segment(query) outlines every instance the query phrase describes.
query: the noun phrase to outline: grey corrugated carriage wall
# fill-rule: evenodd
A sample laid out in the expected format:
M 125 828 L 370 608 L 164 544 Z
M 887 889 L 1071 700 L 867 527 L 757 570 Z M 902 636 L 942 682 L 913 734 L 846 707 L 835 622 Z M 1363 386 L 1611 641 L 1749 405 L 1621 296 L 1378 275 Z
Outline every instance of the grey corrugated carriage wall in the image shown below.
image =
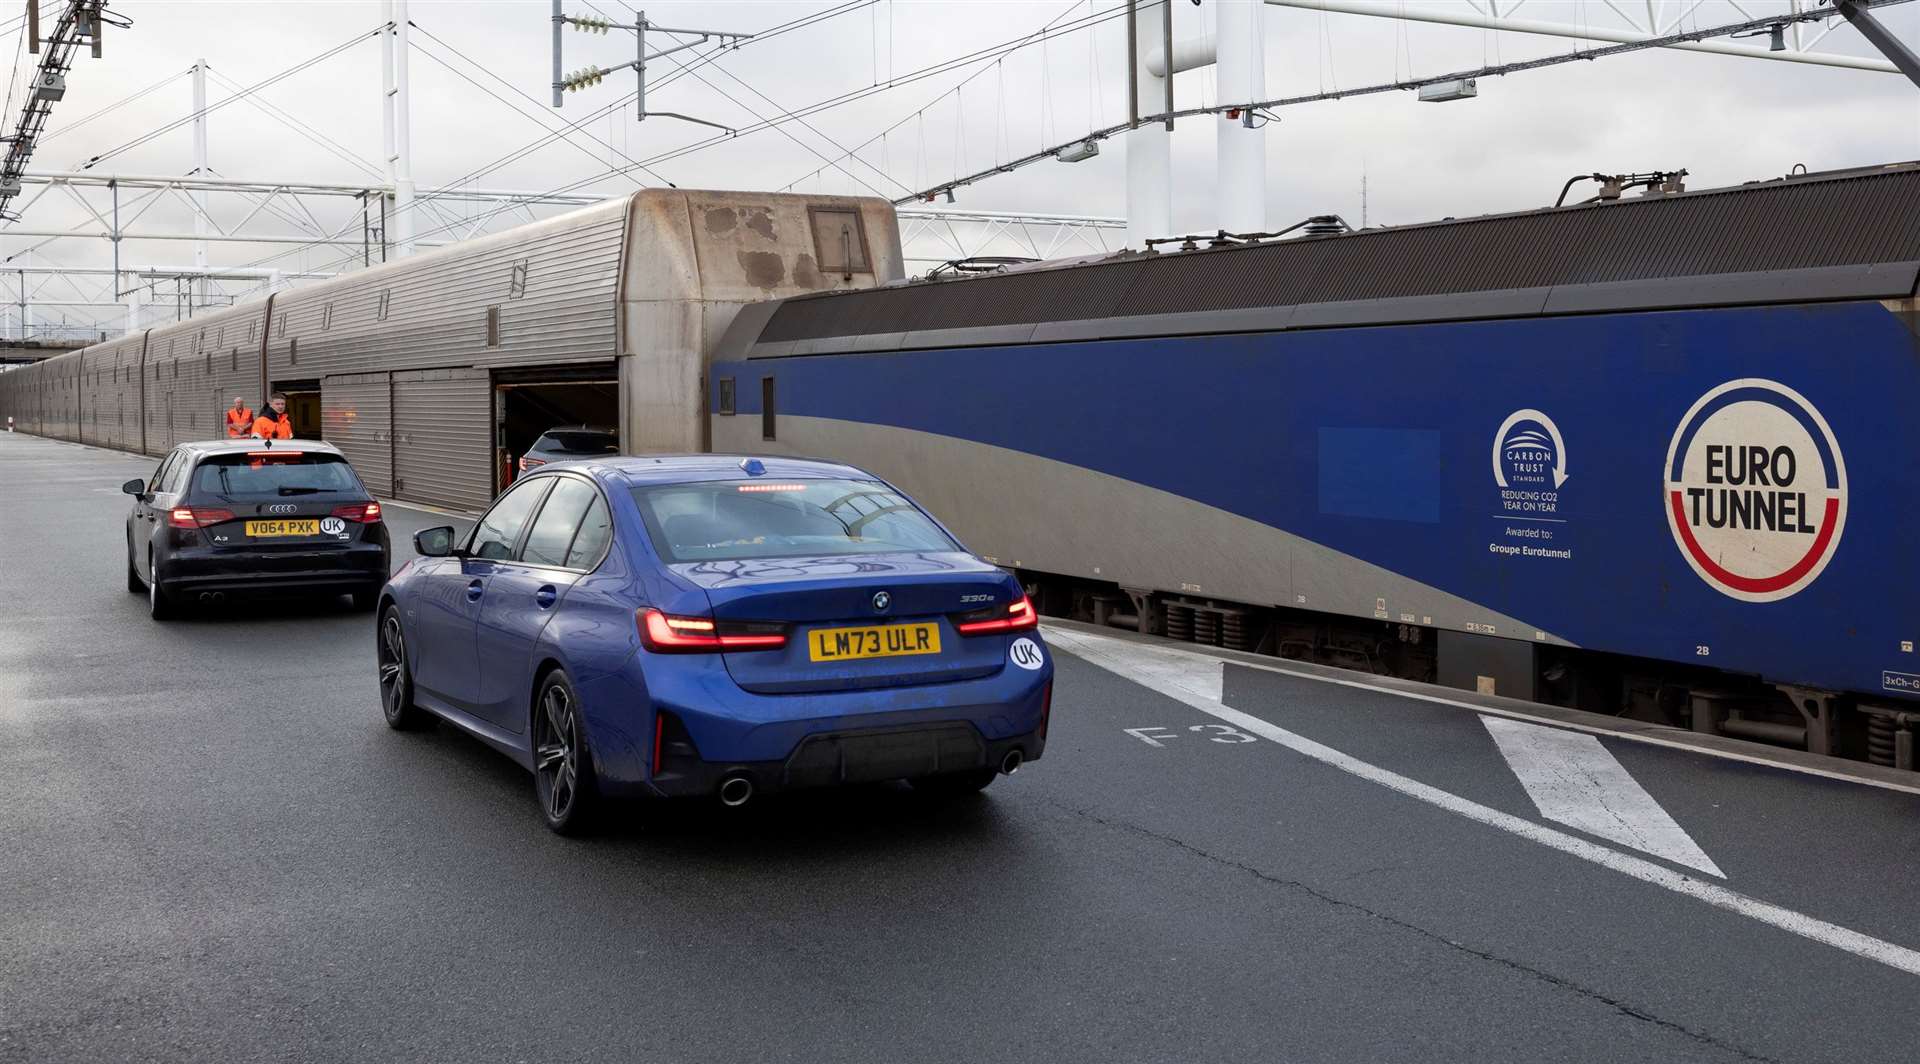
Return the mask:
M 495 385 L 500 376 L 540 371 L 593 372 L 618 381 L 622 446 L 629 453 L 701 451 L 708 447 L 704 392 L 708 354 L 741 305 L 816 291 L 867 287 L 903 276 L 899 232 L 891 205 L 877 199 L 644 189 L 568 214 L 108 342 L 0 376 L 0 417 L 12 415 L 21 431 L 159 455 L 181 441 L 218 437 L 224 430 L 223 412 L 237 394 L 254 406 L 269 389 L 319 390 L 321 435 L 341 446 L 377 494 L 463 509 L 479 509 L 495 491 Z

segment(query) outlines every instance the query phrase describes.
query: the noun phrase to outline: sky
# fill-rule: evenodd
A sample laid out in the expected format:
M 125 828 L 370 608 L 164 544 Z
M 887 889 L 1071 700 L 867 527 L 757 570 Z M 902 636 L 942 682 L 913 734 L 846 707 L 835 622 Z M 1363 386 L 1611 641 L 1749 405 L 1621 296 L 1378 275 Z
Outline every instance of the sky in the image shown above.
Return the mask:
M 648 105 L 746 131 L 738 135 L 660 115 L 637 121 L 630 103 L 528 151 L 550 131 L 610 107 L 634 91 L 634 74 L 621 70 L 550 109 L 550 4 L 548 0 L 413 0 L 412 169 L 417 184 L 544 190 L 574 188 L 612 195 L 648 184 L 899 196 L 1125 119 L 1125 23 L 1116 17 L 1007 54 L 924 75 L 926 68 L 1111 10 L 1120 0 L 717 0 L 645 3 L 654 24 L 760 34 L 819 13 L 838 13 L 716 56 L 687 75 L 676 70 L 703 48 L 654 62 Z M 1816 170 L 1920 158 L 1920 92 L 1897 75 L 1653 50 L 1481 81 L 1477 100 L 1423 105 L 1404 92 L 1284 108 L 1266 129 L 1269 221 L 1277 227 L 1322 212 L 1387 225 L 1548 205 L 1571 174 L 1687 168 L 1694 188 L 1779 176 L 1798 164 Z M 226 178 L 349 183 L 382 181 L 380 2 L 321 0 L 153 2 L 113 0 L 110 9 L 135 25 L 108 33 L 103 59 L 78 56 L 29 169 L 181 175 L 194 167 L 190 124 L 152 135 L 192 113 L 189 68 L 200 58 L 209 64 L 209 169 Z M 1263 13 L 1269 96 L 1299 95 L 1571 51 L 1582 45 L 1563 39 L 1271 7 Z M 1117 216 L 1125 213 L 1125 148 L 1117 137 L 1085 163 L 1043 162 L 960 190 L 956 208 Z M 1729 0 L 1522 0 L 1521 18 L 1624 29 L 1623 11 L 1691 28 L 1741 20 Z M 1183 120 L 1174 132 L 1175 229 L 1213 230 L 1214 119 Z M 34 265 L 99 266 L 112 262 L 108 241 L 11 237 L 0 227 L 0 268 Z M 358 265 L 357 248 L 311 247 L 275 258 L 271 245 L 213 244 L 210 263 L 327 272 Z M 566 69 L 632 58 L 632 34 L 564 34 Z M 65 230 L 92 220 L 63 192 L 34 202 L 10 230 Z M 16 59 L 7 122 L 15 121 L 33 57 L 20 53 L 15 4 L 0 6 L 0 61 Z M 193 245 L 180 241 L 126 240 L 122 265 L 187 265 Z M 53 308 L 54 300 L 82 301 L 84 283 L 36 291 L 49 315 L 125 323 L 112 309 Z M 189 208 L 167 198 L 140 219 L 148 231 L 191 232 Z M 1177 107 L 1217 102 L 1210 68 L 1177 76 Z M 1176 38 L 1205 36 L 1211 17 L 1203 6 L 1175 0 Z M 275 204 L 245 231 L 288 233 L 304 220 L 291 205 Z M 1882 13 L 1902 39 L 1920 47 L 1920 2 Z M 632 18 L 620 0 L 565 0 L 567 13 Z M 1842 22 L 1820 50 L 1872 56 L 1871 47 Z M 214 196 L 209 211 L 227 229 L 255 206 L 235 196 Z M 769 128 L 753 128 L 791 108 L 844 98 L 841 105 Z M 322 224 L 341 225 L 359 206 L 348 199 L 313 206 Z M 337 47 L 341 51 L 231 103 L 222 100 Z M 1404 0 L 1406 8 L 1467 10 L 1467 0 Z M 1791 0 L 1742 0 L 1755 15 L 1786 10 Z M 631 165 L 691 147 L 695 150 L 635 170 Z

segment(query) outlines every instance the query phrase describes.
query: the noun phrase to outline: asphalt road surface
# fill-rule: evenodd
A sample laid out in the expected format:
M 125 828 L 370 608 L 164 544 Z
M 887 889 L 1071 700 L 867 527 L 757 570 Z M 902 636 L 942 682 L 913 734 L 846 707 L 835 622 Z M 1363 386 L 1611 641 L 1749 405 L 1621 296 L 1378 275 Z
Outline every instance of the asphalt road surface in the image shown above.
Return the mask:
M 742 809 L 634 809 L 596 838 L 561 840 L 542 827 L 527 773 L 449 728 L 393 734 L 378 711 L 371 619 L 339 601 L 240 606 L 157 625 L 122 584 L 124 479 L 152 471 L 152 460 L 0 433 L 0 1061 L 1661 1061 L 1913 1061 L 1920 1035 L 1920 795 L 1483 716 L 1475 709 L 1218 661 L 1066 625 L 1050 631 L 1059 672 L 1048 756 L 972 800 L 932 804 L 895 785 L 786 797 Z M 412 531 L 444 519 L 400 506 L 388 510 L 400 563 Z

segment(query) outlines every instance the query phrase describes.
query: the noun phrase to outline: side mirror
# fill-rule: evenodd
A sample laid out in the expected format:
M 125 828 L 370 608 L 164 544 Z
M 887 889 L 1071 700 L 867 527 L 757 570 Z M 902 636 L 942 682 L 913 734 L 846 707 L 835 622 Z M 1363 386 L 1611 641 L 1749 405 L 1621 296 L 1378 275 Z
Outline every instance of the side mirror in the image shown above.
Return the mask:
M 414 534 L 413 540 L 417 553 L 424 557 L 445 557 L 454 554 L 455 529 L 451 526 L 438 526 L 419 531 Z
M 126 494 L 138 497 L 146 495 L 146 482 L 142 479 L 132 479 L 123 483 L 121 490 Z

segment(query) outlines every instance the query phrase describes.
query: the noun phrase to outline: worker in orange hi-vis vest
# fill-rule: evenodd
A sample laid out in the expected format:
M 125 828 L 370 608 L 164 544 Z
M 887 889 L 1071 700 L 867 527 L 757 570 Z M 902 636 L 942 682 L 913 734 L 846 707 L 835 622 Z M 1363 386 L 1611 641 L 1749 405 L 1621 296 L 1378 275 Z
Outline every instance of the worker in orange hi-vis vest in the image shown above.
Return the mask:
M 255 418 L 253 412 L 245 406 L 243 398 L 236 395 L 232 408 L 226 412 L 226 433 L 229 438 L 245 438 L 250 435 Z
M 253 422 L 252 435 L 257 438 L 268 439 L 288 439 L 292 437 L 291 422 L 286 413 L 287 399 L 283 393 L 274 393 L 270 399 L 268 408 L 262 410 Z

